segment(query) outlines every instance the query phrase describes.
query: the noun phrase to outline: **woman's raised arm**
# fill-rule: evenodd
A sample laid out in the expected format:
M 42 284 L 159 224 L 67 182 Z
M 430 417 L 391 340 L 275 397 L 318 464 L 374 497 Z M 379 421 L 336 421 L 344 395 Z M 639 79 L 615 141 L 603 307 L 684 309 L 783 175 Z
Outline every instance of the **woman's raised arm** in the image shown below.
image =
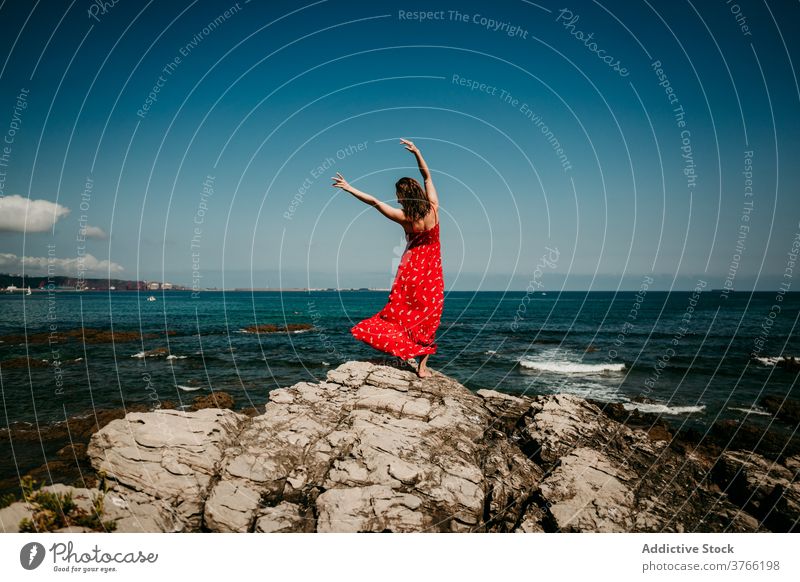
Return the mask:
M 432 205 L 438 207 L 438 195 L 433 183 L 430 171 L 419 149 L 411 141 L 400 138 L 400 142 L 404 145 L 406 149 L 410 151 L 415 155 L 418 165 L 419 170 L 422 176 L 426 193 L 427 196 Z
M 404 212 L 400 209 L 395 208 L 381 201 L 369 194 L 352 187 L 338 171 L 336 176 L 331 178 L 333 182 L 332 186 L 339 188 L 351 194 L 363 202 L 374 207 L 385 216 L 390 219 L 401 224 L 405 222 L 406 218 Z

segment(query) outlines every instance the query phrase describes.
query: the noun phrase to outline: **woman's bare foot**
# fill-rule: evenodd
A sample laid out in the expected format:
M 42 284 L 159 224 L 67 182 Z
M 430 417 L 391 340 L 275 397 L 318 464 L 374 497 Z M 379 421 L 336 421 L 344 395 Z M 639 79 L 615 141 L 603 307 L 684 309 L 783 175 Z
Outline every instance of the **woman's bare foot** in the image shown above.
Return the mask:
M 427 361 L 430 354 L 426 354 L 422 359 L 417 369 L 417 374 L 420 378 L 424 378 L 430 376 L 431 372 L 427 368 Z

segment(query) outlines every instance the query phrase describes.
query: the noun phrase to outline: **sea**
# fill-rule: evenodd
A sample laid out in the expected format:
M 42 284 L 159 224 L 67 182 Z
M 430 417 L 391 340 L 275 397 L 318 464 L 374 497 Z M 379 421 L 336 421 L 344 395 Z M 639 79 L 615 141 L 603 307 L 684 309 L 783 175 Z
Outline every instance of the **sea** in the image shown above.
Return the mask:
M 266 403 L 270 390 L 304 381 L 321 382 L 328 371 L 351 359 L 379 361 L 386 356 L 353 338 L 348 331 L 357 322 L 378 312 L 386 302 L 389 291 L 172 291 L 123 291 L 43 292 L 0 295 L 0 427 L 18 423 L 40 426 L 91 413 L 98 408 L 121 408 L 138 402 L 157 408 L 167 401 L 185 409 L 196 396 L 223 390 L 233 396 L 237 409 Z M 626 409 L 659 414 L 672 422 L 706 428 L 719 419 L 757 418 L 774 422 L 760 402 L 764 396 L 796 397 L 797 370 L 780 364 L 800 354 L 800 339 L 797 334 L 800 293 L 698 291 L 660 292 L 643 288 L 624 292 L 446 292 L 443 317 L 436 337 L 438 352 L 429 359 L 429 366 L 462 382 L 469 390 L 488 389 L 519 395 L 566 393 L 622 404 Z M 252 332 L 254 326 L 274 326 L 278 331 Z M 288 324 L 302 324 L 309 329 L 283 329 Z

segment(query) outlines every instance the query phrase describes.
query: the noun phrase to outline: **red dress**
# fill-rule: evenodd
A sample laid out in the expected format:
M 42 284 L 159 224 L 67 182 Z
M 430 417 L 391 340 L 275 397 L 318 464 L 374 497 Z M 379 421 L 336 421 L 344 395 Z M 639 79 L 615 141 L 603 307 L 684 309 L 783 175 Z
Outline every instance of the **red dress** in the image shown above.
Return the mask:
M 402 257 L 389 295 L 388 302 L 381 311 L 353 326 L 350 331 L 354 337 L 381 351 L 386 352 L 406 360 L 419 355 L 436 353 L 435 333 L 440 324 L 444 299 L 444 291 L 439 234 L 439 222 L 435 226 L 425 231 L 406 233 L 407 245 Z

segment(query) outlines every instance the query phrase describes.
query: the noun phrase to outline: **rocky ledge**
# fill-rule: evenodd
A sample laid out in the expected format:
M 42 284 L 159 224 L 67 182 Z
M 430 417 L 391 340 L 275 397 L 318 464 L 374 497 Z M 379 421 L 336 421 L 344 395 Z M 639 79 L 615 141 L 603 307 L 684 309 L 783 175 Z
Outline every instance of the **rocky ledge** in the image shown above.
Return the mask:
M 569 395 L 518 397 L 484 389 L 474 393 L 438 372 L 423 380 L 408 370 L 362 362 L 348 362 L 329 372 L 319 384 L 303 382 L 271 392 L 263 414 L 252 416 L 216 407 L 194 411 L 164 410 L 128 413 L 124 418 L 113 420 L 91 436 L 87 451 L 94 469 L 107 475 L 102 489 L 73 488 L 58 483 L 44 489 L 72 493 L 76 505 L 91 509 L 93 497 L 102 497 L 103 521 L 115 520 L 116 531 L 175 532 L 419 532 L 511 532 L 792 531 L 800 515 L 799 455 L 773 461 L 746 451 L 724 451 L 712 458 L 693 447 L 674 446 L 668 431 L 633 427 L 606 414 L 597 404 Z M 31 515 L 31 508 L 22 500 L 0 510 L 0 528 L 15 532 L 21 519 Z

